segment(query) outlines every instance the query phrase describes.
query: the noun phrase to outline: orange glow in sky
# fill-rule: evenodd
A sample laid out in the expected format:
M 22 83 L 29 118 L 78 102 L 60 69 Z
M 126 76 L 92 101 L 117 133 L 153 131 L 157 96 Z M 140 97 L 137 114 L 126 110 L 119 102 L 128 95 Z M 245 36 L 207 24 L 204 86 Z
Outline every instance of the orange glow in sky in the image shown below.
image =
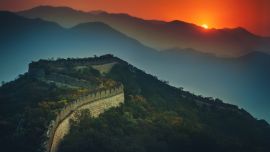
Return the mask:
M 131 15 L 146 19 L 154 19 L 170 21 L 171 20 L 180 20 L 201 25 L 206 24 L 212 28 L 232 28 L 241 26 L 256 34 L 270 36 L 270 0 L 0 0 L 0 10 L 17 10 L 28 9 L 36 6 L 43 5 L 64 6 L 68 6 L 77 9 L 86 11 L 95 10 L 103 10 L 115 13 L 127 13 Z
M 207 24 L 202 24 L 204 25 L 200 25 L 205 29 L 208 29 L 209 28 Z

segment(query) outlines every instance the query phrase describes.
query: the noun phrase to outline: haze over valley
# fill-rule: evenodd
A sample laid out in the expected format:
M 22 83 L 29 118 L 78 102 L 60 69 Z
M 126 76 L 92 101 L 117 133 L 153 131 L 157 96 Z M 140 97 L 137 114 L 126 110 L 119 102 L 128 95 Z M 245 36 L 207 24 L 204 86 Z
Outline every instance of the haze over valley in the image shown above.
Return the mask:
M 239 105 L 239 107 L 245 108 L 257 117 L 269 120 L 270 114 L 268 109 L 269 105 L 269 91 L 268 87 L 269 83 L 268 78 L 270 74 L 268 66 L 270 65 L 268 52 L 264 49 L 269 47 L 269 39 L 254 35 L 241 28 L 235 29 L 226 29 L 207 31 L 201 27 L 191 24 L 178 21 L 171 22 L 153 21 L 148 21 L 132 17 L 125 14 L 111 14 L 104 12 L 79 12 L 70 8 L 42 6 L 18 13 L 5 12 L 1 12 L 1 20 L 6 20 L 1 25 L 1 40 L 3 43 L 1 46 L 1 67 L 2 71 L 1 80 L 6 81 L 12 80 L 20 73 L 24 73 L 27 68 L 27 64 L 33 60 L 37 60 L 41 58 L 76 57 L 81 57 L 106 54 L 110 53 L 127 60 L 127 61 L 164 80 L 177 87 L 181 87 L 194 93 L 223 99 L 227 102 Z M 201 45 L 194 45 L 201 36 L 208 38 L 208 32 L 218 33 L 220 34 L 213 34 L 215 38 L 209 38 L 209 42 L 200 41 Z M 215 45 L 222 48 L 217 50 L 215 56 L 210 48 Z M 187 40 L 183 41 L 170 35 L 167 36 L 163 33 L 177 35 Z M 171 42 L 170 39 L 175 39 L 175 44 L 166 44 L 166 41 Z M 225 47 L 215 40 L 221 40 L 223 44 L 228 46 Z M 168 32 L 173 29 L 183 34 L 172 32 Z M 225 56 L 233 53 L 233 57 Z M 182 46 L 183 43 L 191 46 Z M 232 47 L 235 49 L 229 49 L 226 47 Z M 198 50 L 208 50 L 203 52 Z M 144 33 L 147 37 L 140 34 Z M 194 46 L 196 48 L 188 48 Z
M 17 1 L 13 0 L 2 0 L 0 6 L 0 151 L 9 152 L 124 152 L 195 152 L 199 151 L 238 152 L 269 152 L 270 148 L 270 80 L 270 34 L 268 30 L 270 26 L 269 10 L 270 2 L 266 0 L 247 1 L 243 0 L 236 1 L 226 0 L 201 1 L 171 0 L 142 1 L 128 0 L 123 1 L 89 0 L 50 1 L 32 0 Z

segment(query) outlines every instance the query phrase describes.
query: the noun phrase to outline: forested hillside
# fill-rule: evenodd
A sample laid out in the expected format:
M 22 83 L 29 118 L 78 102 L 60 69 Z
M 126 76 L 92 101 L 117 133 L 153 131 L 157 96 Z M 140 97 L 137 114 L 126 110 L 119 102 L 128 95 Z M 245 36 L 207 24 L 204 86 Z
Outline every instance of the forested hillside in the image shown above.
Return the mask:
M 1 140 L 0 144 L 4 151 L 14 151 L 29 152 L 42 151 L 42 143 L 45 139 L 45 133 L 49 121 L 55 117 L 55 113 L 63 106 L 77 97 L 88 91 L 92 91 L 97 88 L 104 88 L 109 87 L 115 83 L 121 83 L 124 85 L 125 97 L 125 104 L 118 108 L 111 109 L 106 112 L 97 118 L 92 118 L 86 110 L 79 113 L 72 123 L 71 132 L 65 138 L 60 147 L 60 152 L 81 152 L 90 151 L 101 152 L 112 151 L 123 152 L 178 151 L 191 152 L 202 151 L 241 152 L 268 152 L 270 148 L 270 126 L 263 120 L 258 120 L 254 118 L 247 112 L 234 105 L 226 104 L 218 99 L 208 98 L 195 95 L 185 91 L 181 88 L 176 88 L 168 85 L 166 81 L 160 81 L 157 77 L 150 75 L 120 59 L 107 54 L 106 56 L 82 59 L 62 59 L 50 61 L 42 60 L 30 64 L 30 68 L 29 72 L 21 76 L 15 81 L 3 85 L 0 89 L 1 112 L 0 114 Z M 94 61 L 100 63 L 107 61 L 116 63 L 112 68 L 105 73 L 101 73 L 87 62 Z M 94 85 L 87 88 L 78 84 L 77 86 L 68 82 L 57 80 L 57 76 L 63 77 L 87 82 Z M 81 63 L 86 63 L 83 69 Z

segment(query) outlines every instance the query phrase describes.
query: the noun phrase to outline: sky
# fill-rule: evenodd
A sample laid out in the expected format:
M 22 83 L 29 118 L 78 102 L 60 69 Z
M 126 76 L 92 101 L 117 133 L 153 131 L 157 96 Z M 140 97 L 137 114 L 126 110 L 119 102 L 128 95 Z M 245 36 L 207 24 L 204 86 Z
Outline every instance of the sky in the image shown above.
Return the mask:
M 63 6 L 67 6 L 79 10 L 87 11 L 96 10 L 102 10 L 114 13 L 126 13 L 138 17 L 146 19 L 153 19 L 169 21 L 174 20 L 180 20 L 200 25 L 207 24 L 211 28 L 226 28 L 243 27 L 258 35 L 266 36 L 270 36 L 270 0 L 0 0 L 0 10 L 6 10 L 15 11 L 28 9 L 37 6 L 42 5 Z

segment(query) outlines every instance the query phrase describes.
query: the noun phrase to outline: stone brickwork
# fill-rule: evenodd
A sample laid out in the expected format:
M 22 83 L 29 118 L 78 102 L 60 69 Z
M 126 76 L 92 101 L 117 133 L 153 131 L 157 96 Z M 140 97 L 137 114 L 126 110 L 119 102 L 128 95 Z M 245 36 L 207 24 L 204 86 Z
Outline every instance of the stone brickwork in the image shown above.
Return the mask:
M 124 103 L 124 96 L 123 85 L 119 85 L 114 88 L 106 90 L 97 91 L 88 95 L 84 96 L 63 108 L 59 113 L 54 121 L 52 121 L 47 132 L 48 141 L 45 143 L 46 149 L 47 152 L 57 152 L 59 144 L 66 134 L 68 134 L 70 129 L 70 120 L 74 117 L 75 111 L 77 111 L 85 109 L 89 109 L 92 116 L 96 117 L 100 114 L 104 112 L 106 110 L 110 108 L 119 106 L 122 103 Z

